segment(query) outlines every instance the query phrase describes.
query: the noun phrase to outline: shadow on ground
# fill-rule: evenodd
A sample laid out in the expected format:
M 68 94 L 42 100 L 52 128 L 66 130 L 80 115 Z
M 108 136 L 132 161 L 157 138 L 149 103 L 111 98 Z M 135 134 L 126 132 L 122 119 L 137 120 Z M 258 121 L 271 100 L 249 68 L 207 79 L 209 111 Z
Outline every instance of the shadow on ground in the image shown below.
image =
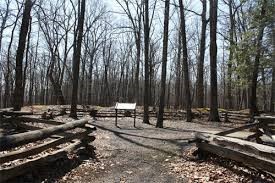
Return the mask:
M 147 149 L 158 151 L 162 153 L 164 153 L 168 155 L 179 156 L 181 156 L 181 154 L 173 151 L 174 149 L 170 150 L 172 151 L 161 149 L 163 148 L 158 148 L 153 146 L 142 143 L 141 144 L 142 140 L 135 140 L 131 137 L 137 137 L 139 138 L 152 140 L 157 141 L 161 141 L 165 143 L 168 143 L 173 144 L 177 146 L 182 150 L 182 148 L 189 145 L 187 141 L 191 139 L 189 138 L 179 138 L 171 139 L 159 138 L 142 135 L 140 135 L 136 133 L 128 133 L 121 130 L 128 130 L 128 128 L 124 129 L 126 128 L 117 127 L 117 131 L 116 129 L 112 129 L 98 124 L 92 124 L 95 126 L 99 129 L 111 132 L 116 136 L 123 140 L 124 140 L 135 145 L 140 146 Z M 194 131 L 186 130 L 180 130 L 179 132 L 192 132 Z M 170 128 L 164 128 L 167 130 L 171 130 L 176 131 L 176 129 Z M 140 130 L 140 128 L 134 128 L 130 130 Z M 148 129 L 144 129 L 142 130 L 146 130 Z

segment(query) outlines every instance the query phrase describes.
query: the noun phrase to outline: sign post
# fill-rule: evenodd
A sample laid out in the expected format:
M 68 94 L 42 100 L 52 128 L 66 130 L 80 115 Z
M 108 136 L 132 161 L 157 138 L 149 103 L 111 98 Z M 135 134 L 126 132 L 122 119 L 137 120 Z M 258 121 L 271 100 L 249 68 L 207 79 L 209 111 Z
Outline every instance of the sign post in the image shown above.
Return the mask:
M 134 126 L 135 128 L 136 118 L 136 103 L 118 103 L 117 101 L 115 108 L 116 115 L 115 124 L 117 127 L 117 116 L 118 110 L 127 110 L 134 111 Z

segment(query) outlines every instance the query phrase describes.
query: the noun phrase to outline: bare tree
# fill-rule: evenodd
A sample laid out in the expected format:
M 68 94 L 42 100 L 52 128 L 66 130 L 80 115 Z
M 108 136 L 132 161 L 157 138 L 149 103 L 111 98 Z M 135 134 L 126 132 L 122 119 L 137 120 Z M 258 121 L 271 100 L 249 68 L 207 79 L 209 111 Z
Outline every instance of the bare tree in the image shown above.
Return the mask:
M 272 84 L 271 89 L 270 106 L 270 112 L 275 112 L 275 27 L 273 23 L 272 25 L 272 32 L 271 36 L 272 36 L 271 38 L 273 47 L 272 54 Z
M 12 76 L 11 69 L 11 50 L 14 37 L 14 33 L 17 26 L 17 23 L 19 19 L 21 10 L 23 6 L 24 5 L 19 5 L 19 3 L 17 3 L 17 6 L 18 12 L 15 19 L 13 27 L 11 31 L 11 35 L 10 40 L 8 47 L 7 54 L 6 74 L 5 75 L 5 86 L 4 97 L 3 104 L 4 102 L 4 107 L 6 107 L 10 106 L 10 102 L 11 98 L 10 97 L 11 83 L 11 74 Z
M 138 102 L 138 100 L 140 93 L 138 92 L 139 90 L 139 80 L 140 70 L 141 50 L 141 44 L 142 16 L 143 11 L 142 10 L 142 5 L 136 0 L 134 4 L 132 1 L 127 0 L 123 0 L 124 5 L 118 0 L 116 0 L 126 14 L 130 21 L 131 25 L 132 32 L 134 33 L 135 42 L 136 48 L 136 61 L 135 80 L 135 101 Z M 130 4 L 134 6 L 135 16 L 130 8 Z
M 15 81 L 14 100 L 14 104 L 13 106 L 16 111 L 21 109 L 23 102 L 23 97 L 24 99 L 23 92 L 23 67 L 22 68 L 23 63 L 23 59 L 25 48 L 26 37 L 27 37 L 31 15 L 30 15 L 32 7 L 34 3 L 30 0 L 26 0 L 25 2 L 22 21 L 19 37 L 19 40 L 16 57 L 16 67 L 15 72 L 16 70 Z
M 232 64 L 233 60 L 234 36 L 234 32 L 235 24 L 234 20 L 233 9 L 232 4 L 233 6 L 233 0 L 229 0 L 228 4 L 229 10 L 230 24 L 229 37 L 230 35 L 229 40 L 230 44 L 229 53 L 228 67 L 227 82 L 227 103 L 226 101 L 228 110 L 229 109 L 232 109 Z
M 184 8 L 182 0 L 179 0 L 180 12 L 180 19 L 182 38 L 183 57 L 183 65 L 184 83 L 184 88 L 186 103 L 186 120 L 187 122 L 191 122 L 192 120 L 191 101 L 190 86 L 189 72 L 188 55 L 187 47 L 186 34 L 186 28 L 185 21 Z
M 208 21 L 206 17 L 207 7 L 207 1 L 205 0 L 201 0 L 202 4 L 201 23 L 201 33 L 199 49 L 199 56 L 197 70 L 197 84 L 196 93 L 197 107 L 204 107 L 204 61 L 205 53 L 206 35 L 206 29 Z
M 218 4 L 218 0 L 211 0 L 210 3 L 210 77 L 211 75 L 210 82 L 211 83 L 210 90 L 210 108 L 209 121 L 220 121 L 219 117 L 218 108 L 218 102 L 217 83 L 217 42 L 216 44 L 217 38 L 216 39 L 217 29 L 217 14 Z
M 82 0 L 80 5 L 80 2 L 79 5 L 81 7 L 78 18 L 77 33 L 77 38 L 75 43 L 74 43 L 76 46 L 74 52 L 75 50 L 73 61 L 73 87 L 72 92 L 71 111 L 70 116 L 76 118 L 77 116 L 77 105 L 78 97 L 77 99 L 78 93 L 78 85 L 79 73 L 79 69 L 81 54 L 81 47 L 83 36 L 84 17 L 85 15 L 85 1 L 87 0 Z
M 145 13 L 144 22 L 144 57 L 145 67 L 144 65 L 145 73 L 144 92 L 144 112 L 143 123 L 145 123 L 149 124 L 149 48 L 150 40 L 149 36 L 150 34 L 149 15 L 149 0 L 145 0 L 144 3 L 144 9 Z
M 6 6 L 4 11 L 0 11 L 1 22 L 0 29 L 0 53 L 2 49 L 2 42 L 3 34 L 4 30 L 10 26 L 10 25 L 7 26 L 6 24 L 8 19 L 10 15 L 10 8 L 11 0 L 5 0 Z
M 182 49 L 181 38 L 182 40 L 181 36 L 183 35 L 181 35 L 180 26 L 178 31 L 177 46 L 177 58 L 176 69 L 176 73 L 175 90 L 175 107 L 177 110 L 178 106 L 179 108 L 180 102 L 181 96 L 180 98 L 181 92 L 181 57 Z
M 169 0 L 165 0 L 165 4 L 164 21 L 164 31 L 163 44 L 162 63 L 161 82 L 160 100 L 159 107 L 158 117 L 156 127 L 161 128 L 163 128 L 163 116 L 165 103 L 165 99 L 166 81 L 166 76 L 167 58 L 168 41 L 169 31 L 169 6 L 170 2 Z M 168 99 L 167 103 L 169 101 Z

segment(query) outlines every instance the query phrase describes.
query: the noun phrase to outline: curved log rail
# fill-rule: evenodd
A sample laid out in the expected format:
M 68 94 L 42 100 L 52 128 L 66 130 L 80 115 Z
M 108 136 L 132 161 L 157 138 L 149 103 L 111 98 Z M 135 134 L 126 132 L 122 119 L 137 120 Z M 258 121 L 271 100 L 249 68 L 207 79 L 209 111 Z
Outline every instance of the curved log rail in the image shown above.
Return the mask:
M 79 120 L 61 125 L 56 126 L 43 129 L 39 130 L 36 130 L 28 132 L 11 135 L 0 137 L 0 151 L 7 150 L 14 147 L 32 142 L 39 140 L 41 140 L 51 136 L 51 135 L 61 133 L 59 132 L 64 132 L 64 131 L 73 129 L 77 127 L 80 127 L 85 126 L 86 123 L 88 123 L 88 119 L 81 119 L 83 120 Z

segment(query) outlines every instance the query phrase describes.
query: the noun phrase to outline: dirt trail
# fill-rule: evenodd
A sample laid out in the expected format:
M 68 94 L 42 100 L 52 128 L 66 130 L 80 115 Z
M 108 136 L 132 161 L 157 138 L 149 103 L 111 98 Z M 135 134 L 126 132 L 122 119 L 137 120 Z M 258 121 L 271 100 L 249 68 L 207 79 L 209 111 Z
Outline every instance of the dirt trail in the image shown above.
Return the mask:
M 151 125 L 143 124 L 141 119 L 137 119 L 136 127 L 133 127 L 133 119 L 129 118 L 119 118 L 117 128 L 113 119 L 101 119 L 90 122 L 98 128 L 95 133 L 96 139 L 92 144 L 96 147 L 95 154 L 86 156 L 87 151 L 79 151 L 79 155 L 74 153 L 65 158 L 29 173 L 9 181 L 9 183 L 27 182 L 48 183 L 87 183 L 91 182 L 98 183 L 149 183 L 154 182 L 158 183 L 197 182 L 209 182 L 210 180 L 216 182 L 255 182 L 274 182 L 272 179 L 252 169 L 248 169 L 235 163 L 215 156 L 203 161 L 193 157 L 192 153 L 196 148 L 192 145 L 188 144 L 188 140 L 194 137 L 195 132 L 205 132 L 214 133 L 228 129 L 221 123 L 211 123 L 195 120 L 195 123 L 189 123 L 182 121 L 176 121 L 168 120 L 164 122 L 165 129 L 155 128 L 155 120 L 151 119 Z M 69 120 L 65 116 L 63 120 Z
M 133 127 L 132 119 L 128 118 L 123 118 L 118 121 L 119 127 L 115 127 L 113 120 L 97 120 L 92 123 L 98 128 L 96 135 L 96 139 L 93 144 L 97 148 L 96 152 L 100 166 L 95 170 L 84 169 L 87 172 L 76 180 L 74 178 L 73 182 L 109 182 L 159 182 L 187 182 L 182 178 L 176 177 L 170 173 L 168 164 L 174 161 L 181 156 L 182 149 L 188 146 L 188 140 L 192 138 L 194 133 L 197 129 L 201 129 L 201 131 L 217 131 L 217 128 L 210 128 L 206 126 L 193 123 L 188 123 L 180 121 L 165 123 L 166 128 L 162 129 L 157 129 L 152 125 L 143 124 L 141 120 L 137 120 L 136 128 Z M 66 180 L 66 182 L 70 182 L 70 180 Z

